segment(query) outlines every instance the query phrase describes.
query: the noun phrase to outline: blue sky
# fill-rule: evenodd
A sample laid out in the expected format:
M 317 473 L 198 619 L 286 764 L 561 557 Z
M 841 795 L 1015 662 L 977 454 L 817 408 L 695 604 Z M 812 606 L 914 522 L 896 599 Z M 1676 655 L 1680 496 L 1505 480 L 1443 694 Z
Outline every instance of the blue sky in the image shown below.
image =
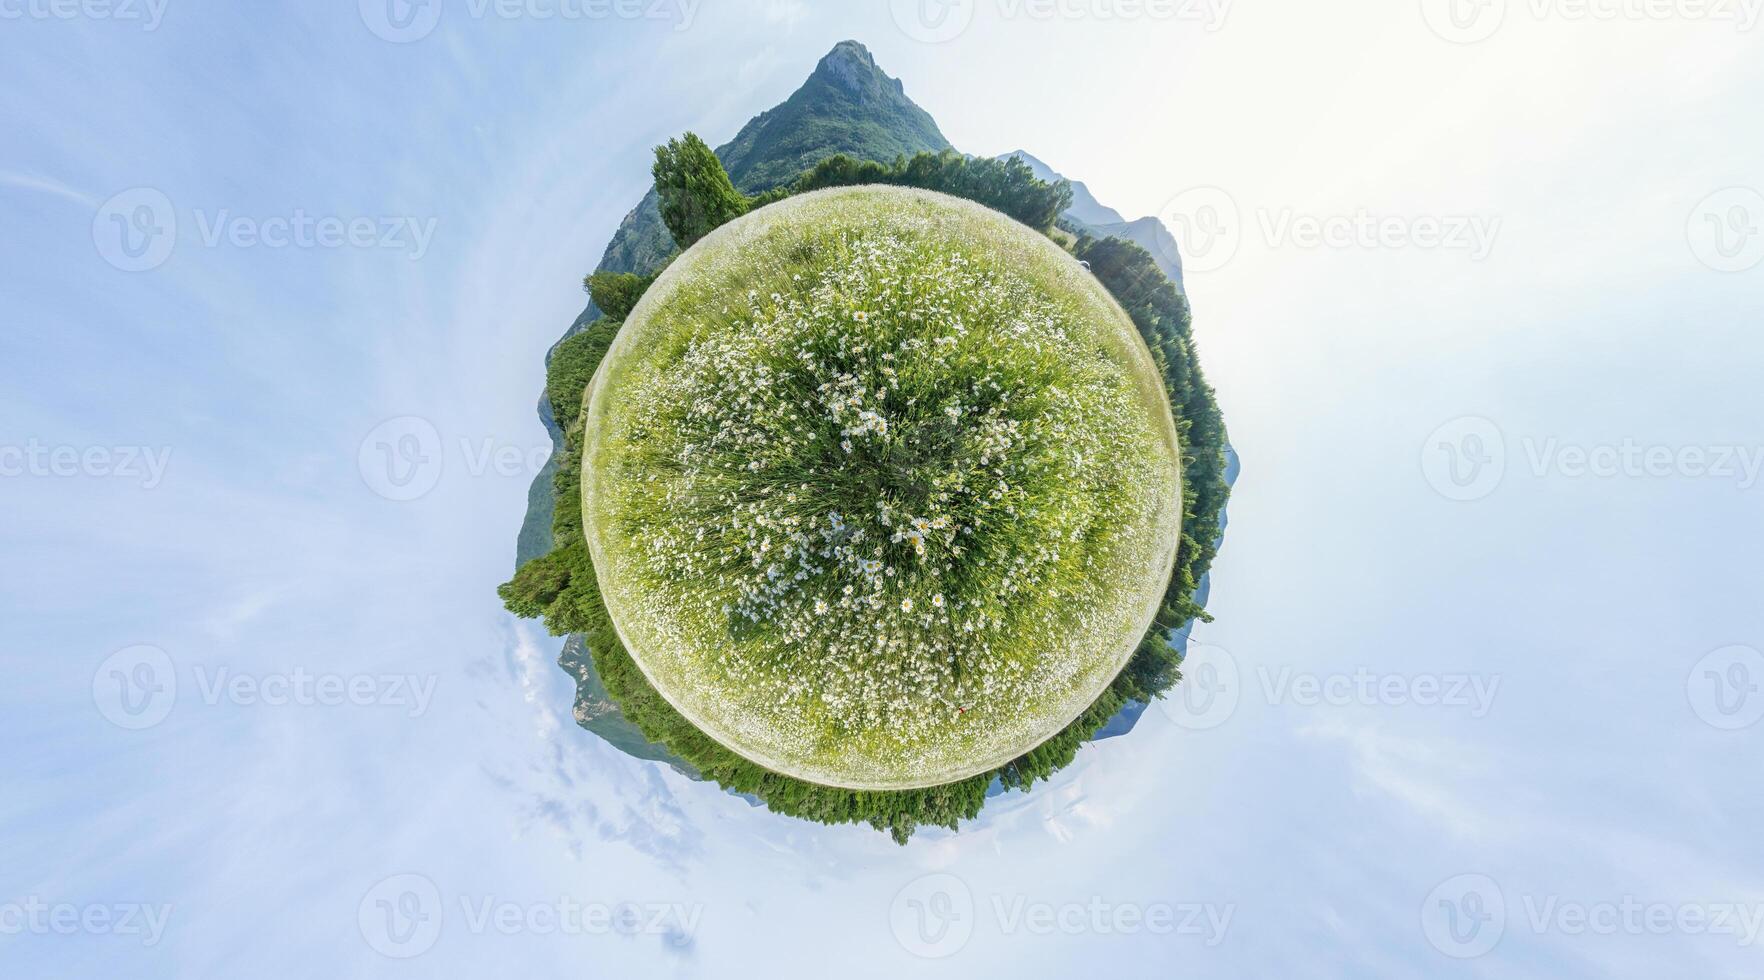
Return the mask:
M 1764 280 L 1764 56 L 1755 7 L 1556 2 L 1152 5 L 981 0 L 944 11 L 908 3 L 682 2 L 633 19 L 581 4 L 412 7 L 415 40 L 391 42 L 384 9 L 337 0 L 270 10 L 207 1 L 105 6 L 3 0 L 0 15 L 0 506 L 0 734 L 0 961 L 7 975 L 419 977 L 586 971 L 607 975 L 893 974 L 1058 976 L 1142 968 L 1205 977 L 1752 977 L 1761 964 L 1764 622 L 1758 613 Z M 793 90 L 834 42 L 859 38 L 964 151 L 1030 150 L 1128 216 L 1159 215 L 1185 246 L 1198 343 L 1244 463 L 1187 692 L 1031 794 L 1004 797 L 961 833 L 927 832 L 903 850 L 872 831 L 796 823 L 617 752 L 575 726 L 555 641 L 496 603 L 545 433 L 534 414 L 544 352 L 583 305 L 579 282 L 646 184 L 650 146 L 690 128 L 716 143 Z M 417 500 L 389 479 L 410 446 L 442 463 Z M 117 701 L 115 672 L 176 682 L 141 704 Z M 305 217 L 311 241 L 270 245 Z

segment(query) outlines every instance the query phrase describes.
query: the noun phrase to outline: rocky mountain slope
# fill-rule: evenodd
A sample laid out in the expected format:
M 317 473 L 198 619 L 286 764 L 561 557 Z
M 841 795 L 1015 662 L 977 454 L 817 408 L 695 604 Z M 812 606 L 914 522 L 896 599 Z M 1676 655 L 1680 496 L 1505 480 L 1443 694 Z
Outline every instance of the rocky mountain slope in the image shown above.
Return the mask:
M 1073 204 L 1062 216 L 1067 223 L 1098 238 L 1117 237 L 1136 243 L 1152 255 L 1162 271 L 1181 289 L 1183 283 L 1182 266 L 1176 241 L 1157 217 L 1145 217 L 1131 221 L 1126 220 L 1116 211 L 1099 203 L 1084 183 L 1065 177 L 1040 160 L 1025 151 L 1018 150 L 1004 156 L 1022 158 L 1040 180 L 1067 180 L 1073 190 Z

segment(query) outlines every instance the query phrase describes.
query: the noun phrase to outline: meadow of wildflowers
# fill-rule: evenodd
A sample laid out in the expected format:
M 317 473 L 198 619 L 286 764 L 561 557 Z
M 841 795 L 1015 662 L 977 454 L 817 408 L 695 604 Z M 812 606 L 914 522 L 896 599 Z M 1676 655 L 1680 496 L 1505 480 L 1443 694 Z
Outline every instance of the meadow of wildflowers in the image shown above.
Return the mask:
M 588 389 L 582 483 L 585 527 L 608 610 L 635 661 L 666 700 L 718 742 L 770 769 L 813 782 L 870 790 L 934 785 L 998 767 L 1063 728 L 1105 689 L 1145 634 L 1170 579 L 1181 520 L 1180 452 L 1164 384 L 1134 325 L 1090 274 L 1045 236 L 981 206 L 924 191 L 871 187 L 805 193 L 723 226 L 675 261 L 633 312 Z

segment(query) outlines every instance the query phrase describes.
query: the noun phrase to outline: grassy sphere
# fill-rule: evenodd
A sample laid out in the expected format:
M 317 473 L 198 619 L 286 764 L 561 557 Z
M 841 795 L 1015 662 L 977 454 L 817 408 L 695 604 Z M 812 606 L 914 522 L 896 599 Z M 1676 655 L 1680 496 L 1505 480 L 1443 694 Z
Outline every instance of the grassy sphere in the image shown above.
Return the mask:
M 761 766 L 804 780 L 859 790 L 934 786 L 1002 766 L 1068 725 L 1110 683 L 1148 629 L 1172 572 L 1181 520 L 1179 447 L 1164 384 L 1133 324 L 1093 276 L 1049 239 L 997 212 L 944 194 L 865 186 L 799 195 L 726 224 L 677 258 L 632 312 L 587 391 L 582 486 L 585 530 L 606 606 L 630 654 L 657 691 L 705 734 Z

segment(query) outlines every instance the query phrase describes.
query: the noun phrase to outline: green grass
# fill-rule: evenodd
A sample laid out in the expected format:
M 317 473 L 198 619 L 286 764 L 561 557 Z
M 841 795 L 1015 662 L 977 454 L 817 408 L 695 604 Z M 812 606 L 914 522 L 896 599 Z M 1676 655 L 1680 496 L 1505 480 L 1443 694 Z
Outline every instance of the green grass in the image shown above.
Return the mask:
M 1121 309 L 1086 271 L 1045 237 L 988 209 L 924 191 L 866 188 L 801 195 L 722 227 L 675 262 L 632 312 L 589 386 L 582 481 L 584 527 L 607 608 L 627 650 L 660 696 L 716 741 L 765 768 L 814 783 L 864 790 L 940 785 L 999 768 L 1063 730 L 1095 704 L 1147 633 L 1169 583 L 1181 525 L 1180 453 L 1161 368 Z

